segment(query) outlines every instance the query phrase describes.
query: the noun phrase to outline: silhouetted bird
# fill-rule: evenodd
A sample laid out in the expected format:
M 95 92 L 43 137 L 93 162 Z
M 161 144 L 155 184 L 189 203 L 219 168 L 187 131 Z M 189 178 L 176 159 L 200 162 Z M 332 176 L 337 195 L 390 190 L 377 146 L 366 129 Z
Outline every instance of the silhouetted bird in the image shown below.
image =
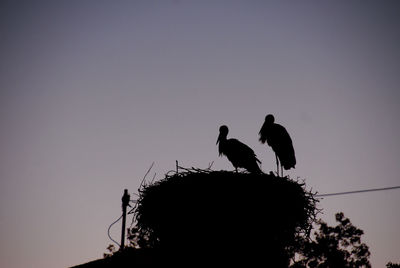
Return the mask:
M 258 139 L 264 144 L 266 140 L 267 143 L 273 150 L 275 152 L 278 177 L 279 175 L 279 161 L 281 165 L 281 175 L 283 176 L 282 165 L 285 170 L 287 170 L 291 168 L 295 168 L 296 162 L 295 154 L 293 146 L 292 141 L 288 133 L 284 127 L 278 124 L 274 123 L 275 120 L 273 115 L 271 113 L 265 117 L 265 121 L 259 133 L 260 138 Z
M 219 144 L 219 155 L 225 155 L 235 168 L 236 172 L 238 167 L 244 168 L 252 173 L 263 173 L 257 163 L 261 163 L 257 158 L 253 150 L 249 147 L 236 139 L 227 139 L 227 135 L 229 131 L 227 126 L 224 125 L 219 128 L 219 135 L 216 144 Z

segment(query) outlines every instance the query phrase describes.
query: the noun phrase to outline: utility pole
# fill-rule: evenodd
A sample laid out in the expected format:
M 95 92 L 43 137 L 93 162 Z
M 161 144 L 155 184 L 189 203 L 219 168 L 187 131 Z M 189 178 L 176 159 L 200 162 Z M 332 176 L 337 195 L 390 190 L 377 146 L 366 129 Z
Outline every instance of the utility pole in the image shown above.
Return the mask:
M 124 192 L 122 199 L 122 209 L 123 213 L 122 224 L 121 238 L 120 251 L 124 249 L 125 243 L 125 232 L 126 218 L 126 214 L 127 206 L 129 206 L 130 199 L 130 195 L 128 193 L 128 189 L 125 189 Z

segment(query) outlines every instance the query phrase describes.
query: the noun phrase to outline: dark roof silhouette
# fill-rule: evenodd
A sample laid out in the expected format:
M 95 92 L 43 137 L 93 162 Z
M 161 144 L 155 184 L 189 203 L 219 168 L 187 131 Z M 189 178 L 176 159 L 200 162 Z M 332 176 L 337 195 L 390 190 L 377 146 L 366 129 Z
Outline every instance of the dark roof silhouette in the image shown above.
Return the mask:
M 250 172 L 255 173 L 263 173 L 257 163 L 262 163 L 257 158 L 254 152 L 250 147 L 236 139 L 227 139 L 227 137 L 229 130 L 227 126 L 224 125 L 219 128 L 219 135 L 217 141 L 218 146 L 219 150 L 219 155 L 225 155 L 235 168 L 237 172 L 237 168 L 244 168 Z
M 279 168 L 278 166 L 280 161 L 281 166 L 286 170 L 293 168 L 295 168 L 296 162 L 295 152 L 293 147 L 292 140 L 287 131 L 283 126 L 275 123 L 274 115 L 270 114 L 265 117 L 265 121 L 259 132 L 260 140 L 263 144 L 266 142 L 272 148 L 275 153 L 276 157 L 278 173 L 279 175 Z

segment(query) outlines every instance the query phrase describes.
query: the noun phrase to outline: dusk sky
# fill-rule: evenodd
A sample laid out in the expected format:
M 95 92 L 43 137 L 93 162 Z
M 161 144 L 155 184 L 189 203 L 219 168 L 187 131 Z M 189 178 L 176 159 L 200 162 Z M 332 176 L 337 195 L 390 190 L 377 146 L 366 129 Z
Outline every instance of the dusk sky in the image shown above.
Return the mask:
M 284 125 L 292 137 L 297 159 L 296 169 L 286 172 L 291 178 L 305 180 L 307 188 L 322 194 L 400 185 L 400 1 L 117 1 L 88 1 L 0 1 L 0 144 L 0 267 L 14 268 L 27 267 L 68 267 L 101 258 L 110 242 L 107 236 L 107 227 L 121 215 L 121 197 L 125 188 L 134 196 L 148 168 L 155 163 L 148 180 L 156 173 L 156 180 L 163 179 L 165 173 L 175 168 L 175 159 L 184 167 L 207 168 L 212 161 L 214 170 L 234 170 L 229 160 L 219 157 L 216 142 L 219 126 L 224 124 L 231 128 L 228 137 L 237 138 L 255 150 L 265 173 L 276 169 L 273 151 L 258 141 L 258 132 L 267 114 L 273 113 L 277 123 Z M 384 267 L 387 262 L 400 262 L 400 190 L 327 197 L 317 205 L 324 211 L 319 216 L 333 226 L 335 213 L 340 211 L 365 233 L 362 240 L 370 247 L 372 267 Z M 111 235 L 119 241 L 121 224 L 116 224 Z

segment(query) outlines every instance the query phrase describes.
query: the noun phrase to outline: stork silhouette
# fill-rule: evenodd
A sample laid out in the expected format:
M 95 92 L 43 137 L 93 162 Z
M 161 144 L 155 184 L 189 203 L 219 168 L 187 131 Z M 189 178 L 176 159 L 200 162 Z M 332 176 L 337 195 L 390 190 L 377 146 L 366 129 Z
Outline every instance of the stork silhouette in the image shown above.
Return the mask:
M 226 125 L 222 125 L 219 129 L 219 135 L 216 144 L 218 144 L 219 151 L 219 155 L 225 155 L 234 167 L 236 172 L 239 167 L 244 168 L 248 171 L 252 173 L 263 173 L 257 163 L 262 163 L 257 158 L 253 150 L 245 144 L 236 139 L 227 139 L 227 137 L 229 130 Z
M 277 173 L 279 177 L 279 162 L 281 166 L 281 176 L 283 176 L 283 171 L 282 167 L 286 170 L 291 168 L 295 168 L 296 162 L 295 154 L 291 138 L 288 133 L 284 127 L 278 124 L 274 123 L 275 120 L 273 114 L 269 114 L 265 117 L 265 121 L 259 132 L 260 139 L 259 137 L 260 142 L 264 144 L 266 140 L 268 145 L 272 148 L 275 153 L 277 168 Z

